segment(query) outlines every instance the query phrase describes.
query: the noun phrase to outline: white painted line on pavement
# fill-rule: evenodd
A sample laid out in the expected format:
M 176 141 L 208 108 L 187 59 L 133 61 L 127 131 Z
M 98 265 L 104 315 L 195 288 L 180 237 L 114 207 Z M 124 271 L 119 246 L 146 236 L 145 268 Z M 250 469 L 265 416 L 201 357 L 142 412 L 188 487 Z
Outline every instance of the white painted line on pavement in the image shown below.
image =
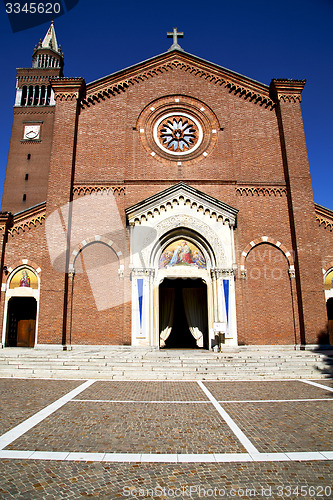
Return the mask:
M 200 462 L 208 462 L 206 463 L 212 462 L 216 462 L 215 456 L 216 455 L 212 453 L 209 453 L 205 454 L 178 454 L 178 462 L 181 463 L 189 463 L 194 462 L 194 463 L 198 462 L 198 458 Z
M 220 400 L 217 402 L 222 403 L 271 403 L 292 402 L 301 402 L 322 401 L 332 401 L 332 398 L 320 398 L 314 399 L 316 398 L 313 398 L 309 399 L 290 399 L 282 400 L 284 399 L 278 400 L 224 400 Z
M 102 462 L 117 463 L 159 463 L 163 462 L 168 463 L 229 463 L 236 462 L 240 463 L 245 462 L 278 462 L 285 461 L 289 462 L 296 461 L 333 461 L 333 451 L 319 452 L 256 453 L 218 453 L 196 454 L 174 454 L 118 453 L 66 452 L 10 450 L 0 450 L 0 459 L 48 460 L 67 461 Z
M 322 453 L 318 452 L 286 452 L 286 454 L 291 460 L 296 461 L 304 461 L 323 460 L 327 460 L 327 459 Z
M 333 388 L 330 387 L 325 385 L 319 384 L 319 383 L 304 379 L 300 379 L 301 382 L 318 387 L 322 389 L 324 389 L 328 391 L 333 392 Z
M 28 458 L 35 460 L 65 460 L 69 454 L 69 452 L 56 452 L 40 451 L 36 451 Z
M 263 453 L 251 454 L 251 458 L 256 462 L 261 462 L 272 461 L 276 462 L 281 461 L 290 461 L 290 459 L 287 455 L 286 453 L 281 453 L 276 452 L 272 453 Z
M 210 400 L 218 412 L 233 432 L 244 447 L 248 453 L 260 453 L 256 448 L 246 436 L 242 430 L 238 426 L 231 418 L 226 411 L 225 411 L 214 397 L 201 381 L 197 381 L 198 384 Z
M 246 453 L 214 453 L 215 458 L 216 462 L 222 462 L 220 463 L 227 462 L 251 462 L 254 460 L 250 454 Z
M 155 401 L 148 400 L 150 401 L 132 400 L 115 400 L 83 399 L 72 399 L 71 402 L 81 402 L 114 403 L 142 403 L 146 404 L 148 403 L 152 403 L 157 404 L 155 403 L 170 404 L 211 404 L 211 402 L 207 400 L 208 401 L 163 401 L 159 400 Z
M 103 462 L 112 462 L 116 463 L 117 462 L 121 462 L 132 463 L 141 462 L 141 458 L 142 454 L 136 453 L 106 453 L 103 459 Z
M 16 450 L 0 450 L 0 459 L 29 459 L 35 453 L 34 451 Z
M 160 454 L 154 453 L 156 454 L 142 454 L 141 457 L 141 462 L 148 462 L 159 463 L 163 462 L 170 463 L 177 463 L 179 455 L 175 454 Z
M 99 462 L 103 461 L 104 457 L 105 457 L 105 453 L 93 453 L 89 452 L 85 453 L 86 452 L 73 452 L 69 453 L 65 460 L 68 461 L 95 461 Z
M 30 417 L 7 432 L 0 436 L 0 450 L 3 449 L 21 436 L 56 411 L 63 406 L 74 397 L 76 396 L 93 384 L 96 380 L 88 380 L 76 388 L 41 410 L 34 415 Z

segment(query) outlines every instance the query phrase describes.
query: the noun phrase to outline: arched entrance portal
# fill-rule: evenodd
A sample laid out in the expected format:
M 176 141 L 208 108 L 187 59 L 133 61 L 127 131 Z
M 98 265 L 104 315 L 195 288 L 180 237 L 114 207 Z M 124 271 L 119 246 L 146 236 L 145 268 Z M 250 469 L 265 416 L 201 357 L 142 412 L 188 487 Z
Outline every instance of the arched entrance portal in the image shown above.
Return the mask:
M 35 298 L 31 297 L 11 297 L 8 302 L 7 325 L 6 346 L 11 347 L 34 347 L 35 343 L 35 331 L 37 308 L 37 302 Z
M 9 275 L 6 286 L 4 316 L 2 334 L 2 346 L 11 347 L 34 347 L 36 343 L 38 327 L 39 281 L 38 271 L 27 265 L 23 265 L 18 267 Z
M 208 349 L 208 324 L 207 301 L 207 285 L 200 279 L 168 279 L 164 279 L 159 288 L 159 314 L 160 336 L 160 347 L 169 348 L 201 348 Z

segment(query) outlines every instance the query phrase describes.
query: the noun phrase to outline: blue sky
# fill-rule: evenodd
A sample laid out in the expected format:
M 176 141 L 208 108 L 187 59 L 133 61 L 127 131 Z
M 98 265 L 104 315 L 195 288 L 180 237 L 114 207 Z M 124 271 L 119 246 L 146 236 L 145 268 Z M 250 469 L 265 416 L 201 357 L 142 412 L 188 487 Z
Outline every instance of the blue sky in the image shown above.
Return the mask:
M 303 92 L 302 110 L 313 185 L 315 202 L 333 209 L 332 187 L 333 183 L 332 160 L 333 154 L 333 103 L 331 95 L 333 76 L 333 0 L 280 0 L 276 2 L 268 0 L 201 0 L 170 2 L 163 1 L 131 0 L 122 3 L 114 0 L 80 0 L 75 8 L 55 20 L 56 35 L 65 55 L 65 76 L 82 76 L 89 82 L 166 51 L 171 44 L 171 40 L 166 38 L 166 32 L 175 27 L 184 32 L 184 38 L 180 42 L 184 50 L 266 84 L 273 78 L 285 78 L 306 79 L 307 83 Z M 0 40 L 1 54 L 0 107 L 1 111 L 0 132 L 0 192 L 3 185 L 11 130 L 15 92 L 16 67 L 31 67 L 31 58 L 34 46 L 46 33 L 49 23 L 13 33 L 3 5 L 0 3 Z

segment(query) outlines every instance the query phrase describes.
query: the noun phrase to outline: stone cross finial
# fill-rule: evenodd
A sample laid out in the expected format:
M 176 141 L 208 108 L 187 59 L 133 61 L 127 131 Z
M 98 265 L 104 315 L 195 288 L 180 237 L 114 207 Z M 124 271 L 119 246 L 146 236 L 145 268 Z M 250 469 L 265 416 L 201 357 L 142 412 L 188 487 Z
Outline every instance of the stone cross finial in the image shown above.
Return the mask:
M 177 28 L 173 28 L 173 32 L 167 32 L 167 37 L 169 38 L 173 38 L 173 43 L 171 47 L 170 46 L 169 51 L 174 49 L 183 50 L 178 43 L 178 37 L 181 38 L 183 38 L 184 34 L 183 32 L 177 32 Z

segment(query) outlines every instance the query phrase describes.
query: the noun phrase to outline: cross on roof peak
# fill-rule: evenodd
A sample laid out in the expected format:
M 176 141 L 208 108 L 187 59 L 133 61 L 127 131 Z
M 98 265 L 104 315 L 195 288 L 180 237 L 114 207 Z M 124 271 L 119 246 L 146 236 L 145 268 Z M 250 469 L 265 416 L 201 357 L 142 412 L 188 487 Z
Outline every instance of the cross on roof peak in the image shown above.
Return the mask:
M 183 50 L 178 43 L 178 38 L 183 38 L 184 34 L 183 32 L 179 32 L 178 33 L 177 28 L 173 28 L 173 31 L 171 32 L 167 32 L 167 37 L 169 38 L 173 38 L 173 43 L 169 49 L 168 50 L 170 51 L 175 49 L 182 50 Z

